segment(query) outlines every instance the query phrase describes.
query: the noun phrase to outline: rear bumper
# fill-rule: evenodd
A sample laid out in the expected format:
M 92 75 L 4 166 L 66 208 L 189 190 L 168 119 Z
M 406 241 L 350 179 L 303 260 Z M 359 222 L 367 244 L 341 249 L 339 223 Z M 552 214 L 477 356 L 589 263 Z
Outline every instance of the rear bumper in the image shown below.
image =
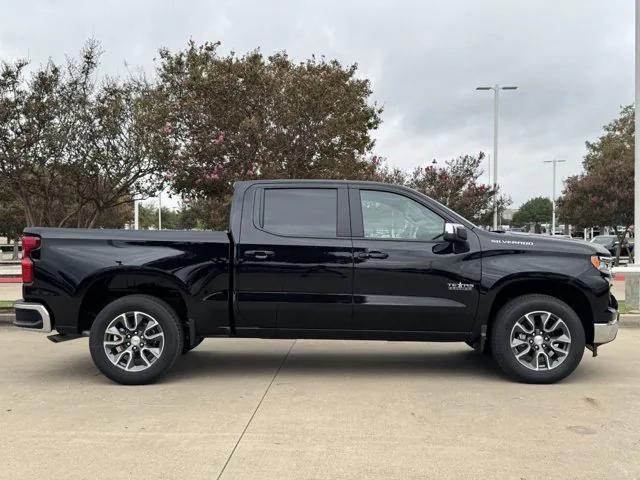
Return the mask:
M 31 303 L 20 300 L 14 304 L 15 313 L 16 317 L 13 323 L 15 326 L 29 330 L 38 331 L 48 333 L 52 331 L 51 317 L 46 307 L 39 303 Z

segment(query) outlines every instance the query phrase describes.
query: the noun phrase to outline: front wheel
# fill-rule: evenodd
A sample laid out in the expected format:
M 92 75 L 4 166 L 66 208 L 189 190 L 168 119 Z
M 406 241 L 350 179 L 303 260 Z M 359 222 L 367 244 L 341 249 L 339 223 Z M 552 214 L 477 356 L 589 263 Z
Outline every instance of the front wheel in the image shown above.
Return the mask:
M 91 328 L 89 344 L 92 358 L 97 368 L 107 377 L 121 384 L 142 384 L 151 383 L 169 370 L 182 350 L 183 342 L 183 330 L 178 317 L 171 307 L 161 300 L 148 295 L 130 295 L 111 302 L 98 314 Z
M 499 311 L 491 330 L 491 348 L 494 358 L 503 371 L 516 380 L 528 383 L 552 383 L 563 379 L 575 370 L 582 358 L 585 346 L 585 336 L 584 329 L 576 313 L 567 304 L 552 296 L 535 294 L 522 296 L 511 300 Z

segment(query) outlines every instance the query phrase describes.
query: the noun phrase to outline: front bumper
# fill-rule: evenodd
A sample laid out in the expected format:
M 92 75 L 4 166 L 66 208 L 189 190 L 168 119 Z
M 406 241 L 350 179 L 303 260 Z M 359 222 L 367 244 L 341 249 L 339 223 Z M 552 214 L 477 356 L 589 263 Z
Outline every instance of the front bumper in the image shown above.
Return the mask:
M 24 329 L 48 333 L 52 332 L 52 326 L 51 317 L 46 307 L 39 303 L 31 303 L 20 300 L 14 304 L 15 313 L 16 317 L 13 323 L 16 326 Z
M 619 315 L 617 310 L 613 319 L 606 323 L 598 323 L 594 324 L 594 336 L 593 345 L 601 345 L 613 341 L 616 337 L 618 332 L 619 324 Z

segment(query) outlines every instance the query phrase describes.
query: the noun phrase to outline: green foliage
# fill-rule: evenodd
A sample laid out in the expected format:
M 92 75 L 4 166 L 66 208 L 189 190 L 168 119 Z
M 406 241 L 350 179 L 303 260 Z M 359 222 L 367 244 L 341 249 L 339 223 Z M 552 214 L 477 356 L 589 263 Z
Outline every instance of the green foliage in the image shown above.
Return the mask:
M 631 105 L 621 109 L 620 117 L 604 127 L 604 133 L 596 142 L 586 142 L 588 152 L 583 161 L 584 173 L 567 179 L 562 197 L 558 202 L 560 218 L 566 222 L 581 228 L 596 226 L 610 226 L 618 237 L 620 245 L 624 244 L 624 240 L 633 222 L 634 178 L 634 110 Z
M 545 197 L 535 197 L 524 203 L 513 216 L 512 224 L 515 226 L 522 226 L 531 223 L 542 223 L 551 221 L 552 213 L 552 201 Z
M 157 156 L 165 155 L 170 164 L 168 173 L 176 192 L 198 199 L 215 199 L 219 206 L 227 206 L 234 181 L 261 178 L 368 178 L 376 168 L 364 157 L 375 145 L 370 133 L 379 126 L 381 109 L 369 103 L 371 88 L 368 80 L 356 78 L 356 65 L 343 67 L 338 61 L 312 58 L 302 63 L 295 63 L 283 52 L 265 58 L 257 49 L 243 56 L 218 54 L 218 42 L 200 45 L 190 42 L 185 51 L 175 52 L 161 49 L 158 73 L 157 98 L 165 135 L 171 149 L 160 151 Z M 213 225 L 222 225 L 226 219 L 209 217 Z
M 26 76 L 27 61 L 2 62 L 0 82 L 0 174 L 11 203 L 9 216 L 19 223 L 22 216 L 27 225 L 120 228 L 132 218 L 132 200 L 148 198 L 167 186 L 183 198 L 184 205 L 179 211 L 163 210 L 163 228 L 226 228 L 234 181 L 265 178 L 319 178 L 375 180 L 412 186 L 480 224 L 490 224 L 493 195 L 491 188 L 479 182 L 481 156 L 461 156 L 440 167 L 417 168 L 410 174 L 389 167 L 373 152 L 374 142 L 372 134 L 380 124 L 382 110 L 371 99 L 371 82 L 358 76 L 357 65 L 345 66 L 334 60 L 312 58 L 296 64 L 284 52 L 265 57 L 258 49 L 242 56 L 219 53 L 219 43 L 189 44 L 181 51 L 160 50 L 156 79 L 152 82 L 139 78 L 97 80 L 96 72 L 101 54 L 98 43 L 89 41 L 78 58 L 60 66 L 51 61 Z M 140 211 L 142 228 L 157 226 L 157 209 L 151 205 L 143 205 Z M 500 195 L 497 203 L 501 211 L 511 200 Z M 16 201 L 23 213 L 19 216 Z
M 139 229 L 157 229 L 159 221 L 158 214 L 158 206 L 154 203 L 148 202 L 145 204 L 139 204 Z M 162 229 L 180 229 L 181 227 L 179 220 L 179 213 L 164 206 L 162 208 Z
M 183 205 L 181 209 L 177 210 L 172 209 L 162 206 L 162 230 L 174 230 L 204 229 L 210 227 L 199 221 L 199 214 L 194 216 L 192 208 Z M 139 225 L 140 229 L 158 229 L 158 207 L 155 201 L 141 203 L 139 206 Z
M 0 180 L 0 236 L 6 237 L 8 241 L 17 241 L 26 225 L 22 206 L 11 193 L 2 180 Z
M 444 167 L 438 167 L 431 165 L 423 168 L 417 167 L 407 181 L 407 185 L 419 191 L 450 208 L 466 218 L 481 224 L 491 224 L 493 205 L 494 191 L 490 186 L 477 182 L 483 173 L 480 167 L 484 155 L 481 151 L 477 156 L 465 155 L 447 161 Z M 508 198 L 498 196 L 498 208 L 501 212 L 510 202 Z
M 605 132 L 596 142 L 587 142 L 587 153 L 583 163 L 584 173 L 569 178 L 566 182 L 562 197 L 559 201 L 559 214 L 563 220 L 578 227 L 589 227 L 597 225 L 608 226 L 617 230 L 620 225 L 626 230 L 633 222 L 634 166 L 634 112 L 632 106 L 622 108 L 620 117 L 604 127 Z
M 7 188 L 22 206 L 28 225 L 51 226 L 97 226 L 108 210 L 130 202 L 134 196 L 147 196 L 158 190 L 164 168 L 156 154 L 166 142 L 159 125 L 153 123 L 157 117 L 152 93 L 145 82 L 131 79 L 125 81 L 107 80 L 98 85 L 95 75 L 100 55 L 99 44 L 90 41 L 83 50 L 79 61 L 69 60 L 63 67 L 50 62 L 36 70 L 30 78 L 25 75 L 26 61 L 3 62 L 0 74 L 0 161 L 0 173 Z

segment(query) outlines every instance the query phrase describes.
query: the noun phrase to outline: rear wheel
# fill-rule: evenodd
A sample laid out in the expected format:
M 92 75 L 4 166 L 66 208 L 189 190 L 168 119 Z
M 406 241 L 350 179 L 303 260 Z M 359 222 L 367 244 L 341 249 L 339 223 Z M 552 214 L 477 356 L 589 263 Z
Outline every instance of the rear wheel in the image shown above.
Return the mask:
M 497 363 L 508 375 L 517 380 L 529 383 L 552 383 L 562 379 L 575 370 L 581 360 L 585 346 L 585 338 L 584 329 L 576 313 L 565 303 L 554 297 L 538 294 L 521 296 L 508 302 L 499 312 L 491 330 L 491 349 Z
M 178 317 L 170 306 L 155 297 L 143 295 L 131 295 L 116 300 L 107 305 L 97 316 L 91 328 L 89 345 L 92 358 L 97 368 L 107 377 L 121 384 L 142 384 L 151 383 L 168 371 L 181 351 L 183 343 L 183 331 Z

